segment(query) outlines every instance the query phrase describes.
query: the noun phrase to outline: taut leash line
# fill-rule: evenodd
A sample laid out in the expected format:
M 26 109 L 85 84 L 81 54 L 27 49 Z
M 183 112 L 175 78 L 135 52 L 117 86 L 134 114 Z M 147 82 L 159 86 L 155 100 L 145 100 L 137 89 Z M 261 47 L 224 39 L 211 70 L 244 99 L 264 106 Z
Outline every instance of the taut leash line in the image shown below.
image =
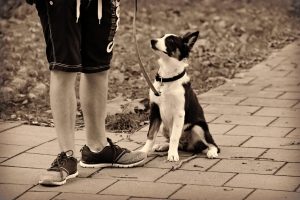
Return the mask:
M 145 68 L 142 63 L 140 54 L 137 41 L 136 30 L 136 25 L 137 9 L 137 0 L 135 0 L 133 23 L 133 33 L 135 45 L 135 48 L 138 59 L 138 62 L 144 77 L 145 78 L 147 83 L 150 88 L 154 93 L 156 96 L 160 96 L 160 93 L 156 90 L 151 81 L 147 73 L 146 72 Z

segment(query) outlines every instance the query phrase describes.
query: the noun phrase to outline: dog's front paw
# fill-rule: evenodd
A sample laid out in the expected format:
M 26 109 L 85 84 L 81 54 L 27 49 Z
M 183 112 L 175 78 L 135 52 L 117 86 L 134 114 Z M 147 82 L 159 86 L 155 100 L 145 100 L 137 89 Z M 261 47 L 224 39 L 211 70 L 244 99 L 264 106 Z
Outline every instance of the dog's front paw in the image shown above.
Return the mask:
M 168 161 L 173 162 L 179 161 L 179 156 L 178 152 L 170 152 L 169 150 L 168 155 Z
M 164 143 L 162 144 L 158 144 L 154 145 L 154 147 L 152 149 L 153 151 L 158 152 L 163 152 L 168 151 L 169 147 L 169 143 Z
M 210 148 L 207 152 L 207 158 L 211 159 L 219 157 L 218 156 L 218 149 L 215 147 Z

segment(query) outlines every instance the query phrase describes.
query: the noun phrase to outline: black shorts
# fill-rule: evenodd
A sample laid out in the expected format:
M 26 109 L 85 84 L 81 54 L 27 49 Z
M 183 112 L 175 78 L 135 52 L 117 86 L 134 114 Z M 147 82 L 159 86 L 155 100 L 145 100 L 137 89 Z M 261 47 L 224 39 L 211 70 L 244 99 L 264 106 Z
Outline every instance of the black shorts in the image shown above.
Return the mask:
M 118 27 L 119 19 L 119 0 L 102 0 L 102 16 L 101 23 L 99 23 L 98 16 L 98 0 L 81 0 L 80 11 L 80 18 L 76 24 L 76 0 L 35 0 L 36 6 L 42 25 L 46 44 L 46 52 L 50 70 L 58 70 L 68 72 L 75 72 L 92 73 L 104 71 L 109 69 L 112 56 L 112 52 L 114 43 L 114 37 Z

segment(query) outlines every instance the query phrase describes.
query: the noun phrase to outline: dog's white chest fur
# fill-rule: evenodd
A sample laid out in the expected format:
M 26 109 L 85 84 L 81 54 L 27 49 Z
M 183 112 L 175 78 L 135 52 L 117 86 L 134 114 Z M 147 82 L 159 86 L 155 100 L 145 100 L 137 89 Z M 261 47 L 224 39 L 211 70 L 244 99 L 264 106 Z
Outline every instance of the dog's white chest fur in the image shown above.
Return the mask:
M 173 116 L 180 116 L 184 117 L 185 113 L 184 107 L 185 105 L 185 91 L 183 85 L 185 83 L 189 82 L 190 78 L 186 75 L 184 75 L 181 79 L 173 82 L 161 83 L 157 81 L 154 82 L 154 87 L 162 94 L 159 96 L 155 96 L 155 95 L 151 90 L 150 93 L 150 101 L 157 104 L 159 107 L 160 113 L 164 126 L 170 130 L 171 130 L 173 122 Z

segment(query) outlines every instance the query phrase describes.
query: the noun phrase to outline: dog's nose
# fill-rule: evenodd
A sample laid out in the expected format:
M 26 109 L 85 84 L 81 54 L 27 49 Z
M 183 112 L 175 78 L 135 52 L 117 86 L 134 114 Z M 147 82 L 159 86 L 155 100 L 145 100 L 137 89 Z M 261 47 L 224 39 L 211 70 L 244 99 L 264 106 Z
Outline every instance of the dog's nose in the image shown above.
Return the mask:
M 157 42 L 157 40 L 153 39 L 152 38 L 151 43 L 152 48 L 154 48 Z

